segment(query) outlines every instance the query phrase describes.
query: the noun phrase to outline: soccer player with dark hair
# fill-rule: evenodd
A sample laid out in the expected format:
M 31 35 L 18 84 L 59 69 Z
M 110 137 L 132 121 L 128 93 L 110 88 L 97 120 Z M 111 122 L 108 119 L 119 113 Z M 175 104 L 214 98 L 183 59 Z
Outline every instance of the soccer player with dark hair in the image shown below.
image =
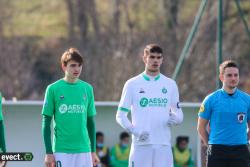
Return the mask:
M 122 132 L 120 135 L 120 142 L 114 146 L 111 150 L 110 157 L 110 166 L 113 167 L 128 167 L 129 156 L 130 152 L 130 135 L 126 132 Z
M 104 143 L 105 137 L 103 133 L 103 132 L 98 131 L 96 134 L 96 151 L 97 155 L 100 160 L 100 163 L 96 166 L 99 167 L 109 167 L 110 156 L 109 155 L 109 150 L 107 146 L 106 147 Z
M 84 166 L 89 167 L 96 166 L 99 161 L 98 157 L 96 155 L 96 135 L 94 118 L 96 114 L 96 108 L 95 110 L 93 87 L 89 84 L 79 79 L 82 69 L 83 59 L 78 50 L 74 48 L 71 48 L 64 52 L 61 58 L 61 65 L 65 75 L 63 78 L 49 85 L 46 90 L 43 108 L 42 111 L 43 118 L 42 125 L 43 136 L 46 150 L 45 163 L 47 167 L 77 167 Z M 52 150 L 51 137 L 51 132 L 50 127 L 52 118 L 54 123 L 53 149 Z
M 190 148 L 188 148 L 189 138 L 188 136 L 178 136 L 176 139 L 176 144 L 174 145 L 172 150 L 173 150 L 174 163 L 174 167 L 194 167 L 194 164 L 192 158 L 192 153 Z
M 129 167 L 173 167 L 173 159 L 171 147 L 171 126 L 180 124 L 183 119 L 183 114 L 179 104 L 179 94 L 176 82 L 160 73 L 160 68 L 163 61 L 163 50 L 158 44 L 148 44 L 144 50 L 143 61 L 145 65 L 145 71 L 129 80 L 125 83 L 118 109 L 116 117 L 117 122 L 125 129 L 132 134 L 132 142 L 129 163 Z M 128 120 L 127 114 L 131 112 L 132 121 Z

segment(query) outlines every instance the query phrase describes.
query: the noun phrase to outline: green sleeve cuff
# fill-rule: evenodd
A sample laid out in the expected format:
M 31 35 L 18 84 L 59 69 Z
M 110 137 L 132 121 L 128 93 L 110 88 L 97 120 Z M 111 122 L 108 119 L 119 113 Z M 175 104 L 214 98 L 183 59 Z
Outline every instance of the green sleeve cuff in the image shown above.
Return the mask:
M 4 125 L 2 119 L 0 122 L 0 147 L 1 151 L 5 153 L 6 151 L 5 137 L 4 134 Z
M 52 149 L 51 138 L 51 126 L 50 128 L 52 118 L 51 116 L 43 115 L 42 122 L 42 133 L 45 146 L 46 152 L 46 154 L 51 154 L 53 153 Z
M 87 117 L 87 127 L 90 141 L 91 145 L 91 152 L 96 152 L 96 132 L 95 123 L 94 116 L 91 116 Z
M 126 112 L 130 112 L 131 110 L 123 107 L 119 107 L 118 110 Z

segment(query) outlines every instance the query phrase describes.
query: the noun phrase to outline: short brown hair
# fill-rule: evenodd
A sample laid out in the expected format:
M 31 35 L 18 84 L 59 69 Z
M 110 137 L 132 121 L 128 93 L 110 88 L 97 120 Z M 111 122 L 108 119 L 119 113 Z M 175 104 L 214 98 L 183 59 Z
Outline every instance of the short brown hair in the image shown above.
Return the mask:
M 144 55 L 148 55 L 150 53 L 158 53 L 162 54 L 163 52 L 162 48 L 157 44 L 150 44 L 146 46 L 144 50 Z
M 61 58 L 61 65 L 62 63 L 65 67 L 66 66 L 68 62 L 72 60 L 78 62 L 81 66 L 83 63 L 83 58 L 78 49 L 74 48 L 70 48 L 64 52 Z
M 233 67 L 237 68 L 238 70 L 239 68 L 236 62 L 232 60 L 228 60 L 224 61 L 221 65 L 220 63 L 219 71 L 220 69 L 220 74 L 224 74 L 226 68 Z

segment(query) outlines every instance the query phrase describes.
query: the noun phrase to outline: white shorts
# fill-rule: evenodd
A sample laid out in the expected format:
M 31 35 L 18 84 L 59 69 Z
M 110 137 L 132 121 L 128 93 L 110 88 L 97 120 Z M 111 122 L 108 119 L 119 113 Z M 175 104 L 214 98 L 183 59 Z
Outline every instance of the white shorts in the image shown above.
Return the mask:
M 54 155 L 56 162 L 56 167 L 93 167 L 92 159 L 91 154 L 90 152 L 86 153 L 54 153 Z
M 131 148 L 129 160 L 129 167 L 173 167 L 173 159 L 172 150 L 171 146 L 161 145 L 133 145 L 132 143 Z

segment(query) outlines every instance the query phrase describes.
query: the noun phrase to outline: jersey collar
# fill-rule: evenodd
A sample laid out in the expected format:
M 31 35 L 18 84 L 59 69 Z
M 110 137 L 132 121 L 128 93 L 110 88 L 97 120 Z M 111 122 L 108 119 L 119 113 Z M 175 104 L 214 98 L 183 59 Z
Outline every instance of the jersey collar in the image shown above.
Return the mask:
M 142 74 L 143 78 L 147 81 L 151 81 L 152 79 L 144 72 Z M 156 81 L 160 79 L 160 72 L 153 80 Z
M 238 94 L 238 90 L 237 87 L 232 95 L 230 95 L 222 88 L 221 87 L 221 91 L 224 96 L 230 98 L 231 97 L 236 98 Z
M 62 82 L 68 85 L 77 85 L 79 83 L 79 79 L 75 80 L 77 81 L 73 83 L 65 81 L 62 77 L 61 81 L 62 79 Z

